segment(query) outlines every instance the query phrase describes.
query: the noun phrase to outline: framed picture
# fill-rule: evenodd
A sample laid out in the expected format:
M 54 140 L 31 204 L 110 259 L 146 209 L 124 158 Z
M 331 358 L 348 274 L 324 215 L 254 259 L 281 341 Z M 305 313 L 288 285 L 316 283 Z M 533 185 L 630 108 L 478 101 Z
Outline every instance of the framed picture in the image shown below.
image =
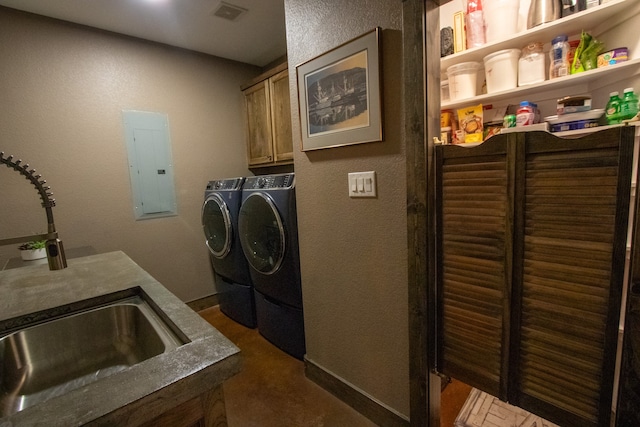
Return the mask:
M 296 67 L 302 137 L 302 151 L 321 149 L 382 140 L 381 66 L 380 57 L 380 27 L 371 31 L 327 52 Z

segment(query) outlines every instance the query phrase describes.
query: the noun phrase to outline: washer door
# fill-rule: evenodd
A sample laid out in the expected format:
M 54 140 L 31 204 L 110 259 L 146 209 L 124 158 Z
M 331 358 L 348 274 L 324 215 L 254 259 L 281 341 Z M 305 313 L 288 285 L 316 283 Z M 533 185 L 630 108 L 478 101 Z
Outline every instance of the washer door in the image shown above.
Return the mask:
M 238 223 L 238 227 L 242 249 L 250 266 L 262 274 L 269 275 L 277 272 L 283 261 L 285 250 L 285 232 L 281 218 L 273 201 L 269 195 L 261 193 L 251 193 L 241 205 Z
M 231 251 L 232 237 L 232 226 L 231 217 L 227 205 L 220 195 L 214 193 L 205 200 L 202 211 L 202 224 L 206 239 L 206 244 L 213 256 L 219 259 L 223 258 Z

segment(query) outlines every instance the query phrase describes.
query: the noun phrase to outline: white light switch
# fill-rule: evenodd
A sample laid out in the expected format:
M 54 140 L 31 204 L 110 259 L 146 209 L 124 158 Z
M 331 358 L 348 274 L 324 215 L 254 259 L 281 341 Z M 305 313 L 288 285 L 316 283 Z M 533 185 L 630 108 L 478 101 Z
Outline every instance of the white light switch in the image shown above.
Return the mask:
M 366 172 L 354 172 L 348 174 L 348 179 L 349 197 L 377 197 L 376 184 L 375 171 L 368 171 Z

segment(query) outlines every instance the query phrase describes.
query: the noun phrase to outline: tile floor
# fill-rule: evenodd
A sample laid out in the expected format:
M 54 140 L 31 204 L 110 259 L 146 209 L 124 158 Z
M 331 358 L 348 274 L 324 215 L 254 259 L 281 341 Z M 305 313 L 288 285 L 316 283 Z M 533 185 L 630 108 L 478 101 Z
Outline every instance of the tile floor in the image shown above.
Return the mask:
M 263 338 L 256 329 L 247 328 L 233 321 L 226 316 L 216 306 L 198 312 L 201 316 L 237 345 L 241 349 L 243 357 L 243 368 L 241 372 L 225 382 L 223 387 L 229 427 L 375 427 L 374 423 L 305 377 L 304 372 L 304 363 L 286 354 Z

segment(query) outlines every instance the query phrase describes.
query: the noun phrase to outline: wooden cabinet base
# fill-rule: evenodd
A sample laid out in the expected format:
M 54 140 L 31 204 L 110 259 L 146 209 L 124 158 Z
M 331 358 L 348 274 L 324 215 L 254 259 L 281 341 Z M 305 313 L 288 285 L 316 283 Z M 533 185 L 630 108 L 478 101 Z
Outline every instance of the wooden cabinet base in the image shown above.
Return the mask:
M 141 425 L 141 427 L 227 427 L 226 411 L 222 386 L 219 386 L 200 396 L 190 400 Z

